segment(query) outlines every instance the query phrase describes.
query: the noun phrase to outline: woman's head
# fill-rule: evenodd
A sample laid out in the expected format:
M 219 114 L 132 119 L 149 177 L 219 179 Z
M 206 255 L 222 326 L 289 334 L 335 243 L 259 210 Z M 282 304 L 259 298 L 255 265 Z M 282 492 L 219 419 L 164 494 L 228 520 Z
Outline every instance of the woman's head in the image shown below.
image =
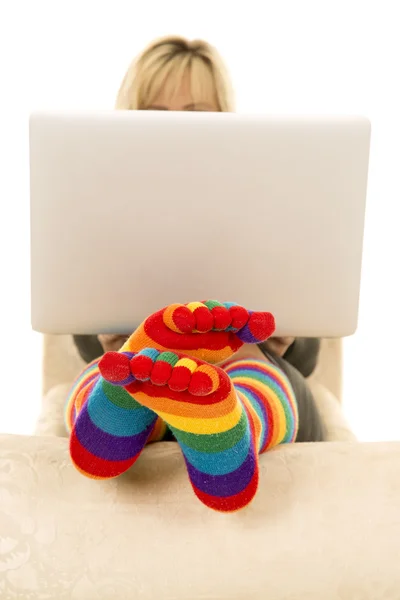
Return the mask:
M 154 42 L 143 51 L 131 64 L 124 78 L 117 96 L 116 109 L 127 110 L 188 110 L 229 112 L 234 111 L 231 84 L 223 63 L 217 51 L 206 42 L 198 40 L 192 42 L 180 37 L 167 37 Z

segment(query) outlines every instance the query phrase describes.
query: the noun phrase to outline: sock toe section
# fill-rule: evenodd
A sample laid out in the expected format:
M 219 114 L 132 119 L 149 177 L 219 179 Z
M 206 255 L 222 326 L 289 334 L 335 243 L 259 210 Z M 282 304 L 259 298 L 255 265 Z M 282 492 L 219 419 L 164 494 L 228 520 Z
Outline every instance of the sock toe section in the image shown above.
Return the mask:
M 272 314 L 268 312 L 255 312 L 250 314 L 250 317 L 247 323 L 242 329 L 237 332 L 239 339 L 245 343 L 260 343 L 268 339 L 273 333 L 275 329 L 275 320 Z

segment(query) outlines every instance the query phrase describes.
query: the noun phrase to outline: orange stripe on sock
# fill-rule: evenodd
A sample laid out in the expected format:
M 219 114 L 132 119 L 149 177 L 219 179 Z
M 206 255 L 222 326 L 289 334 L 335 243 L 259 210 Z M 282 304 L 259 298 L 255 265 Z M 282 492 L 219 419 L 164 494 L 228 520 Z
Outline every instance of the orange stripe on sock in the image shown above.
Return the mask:
M 180 304 L 172 304 L 165 309 L 163 313 L 163 320 L 166 326 L 171 330 L 177 333 L 182 333 L 175 323 L 173 317 L 175 310 L 181 306 Z
M 135 353 L 139 352 L 145 348 L 149 347 L 159 349 L 164 349 L 164 347 L 157 343 L 146 334 L 143 323 L 135 332 L 125 343 L 122 347 L 120 351 L 123 352 L 131 352 Z
M 231 413 L 234 409 L 237 402 L 236 398 L 230 394 L 226 399 L 211 405 L 201 405 L 189 402 L 194 397 L 187 393 L 181 392 L 186 396 L 179 401 L 161 395 L 161 389 L 156 396 L 149 396 L 148 389 L 151 384 L 147 384 L 133 394 L 133 397 L 141 404 L 156 412 L 160 412 L 175 416 L 194 419 L 199 418 L 213 418 L 218 419 Z
M 234 339 L 223 348 L 214 348 L 200 347 L 207 343 L 209 334 L 196 334 L 196 337 L 182 334 L 182 338 L 186 340 L 193 340 L 193 342 L 185 344 L 182 347 L 174 349 L 180 352 L 190 354 L 190 358 L 195 358 L 212 363 L 216 363 L 223 362 L 232 356 Z M 170 350 L 147 335 L 143 324 L 141 325 L 122 347 L 120 351 L 138 353 L 144 348 L 148 347 L 157 349 L 161 351 Z M 191 348 L 195 344 L 199 344 L 200 348 Z M 241 345 L 236 342 L 237 346 L 236 350 Z
M 165 437 L 166 429 L 167 431 L 167 426 L 165 422 L 159 417 L 156 422 L 152 433 L 149 438 L 148 443 L 150 443 L 160 441 Z

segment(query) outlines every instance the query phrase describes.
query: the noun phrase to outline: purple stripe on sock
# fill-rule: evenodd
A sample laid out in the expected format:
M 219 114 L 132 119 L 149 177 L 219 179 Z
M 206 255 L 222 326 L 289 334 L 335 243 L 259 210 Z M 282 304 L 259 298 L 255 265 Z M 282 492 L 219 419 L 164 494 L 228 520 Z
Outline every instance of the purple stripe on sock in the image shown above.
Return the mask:
M 232 472 L 225 475 L 214 476 L 206 474 L 198 470 L 194 467 L 186 460 L 187 468 L 190 479 L 194 486 L 202 492 L 212 496 L 223 497 L 229 497 L 237 494 L 243 491 L 249 484 L 254 474 L 256 466 L 256 460 L 255 451 L 252 444 L 250 448 L 249 453 L 246 459 L 239 468 Z
M 249 344 L 259 343 L 262 341 L 254 336 L 250 329 L 248 325 L 245 325 L 242 329 L 237 332 L 236 334 L 239 339 L 245 343 L 251 343 Z
M 125 437 L 117 437 L 109 434 L 96 427 L 91 420 L 87 410 L 87 405 L 85 404 L 80 412 L 75 424 L 75 430 L 77 438 L 83 447 L 96 456 L 105 460 L 116 461 L 127 460 L 137 455 L 143 448 L 154 427 L 153 421 L 144 431 L 137 435 Z M 158 418 L 156 415 L 154 420 Z

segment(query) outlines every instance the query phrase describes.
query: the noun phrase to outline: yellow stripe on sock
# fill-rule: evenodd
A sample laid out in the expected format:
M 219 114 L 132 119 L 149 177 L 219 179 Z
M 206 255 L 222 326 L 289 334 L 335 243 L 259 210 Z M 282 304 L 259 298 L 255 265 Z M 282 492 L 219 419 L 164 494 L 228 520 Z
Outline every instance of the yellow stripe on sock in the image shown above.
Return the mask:
M 251 403 L 247 398 L 243 392 L 237 391 L 237 393 L 244 406 L 245 406 L 250 414 L 254 424 L 256 440 L 256 445 L 257 453 L 259 453 L 261 447 L 262 435 L 262 423 L 257 413 L 253 407 Z
M 203 303 L 199 302 L 192 302 L 188 304 L 187 303 L 187 307 L 192 313 L 198 308 L 205 307 L 205 305 Z
M 169 425 L 182 431 L 183 431 L 195 434 L 208 434 L 208 435 L 226 432 L 237 425 L 242 415 L 243 408 L 240 402 L 237 403 L 233 411 L 227 415 L 222 417 L 209 417 L 205 414 L 200 418 L 193 418 L 179 417 L 165 413 L 158 413 L 160 417 L 164 419 Z
M 217 403 L 208 405 L 200 405 L 190 401 L 190 396 L 186 395 L 185 399 L 181 401 L 175 400 L 161 395 L 156 397 L 152 396 L 148 396 L 145 392 L 138 390 L 131 395 L 138 403 L 152 410 L 158 414 L 168 414 L 170 418 L 171 416 L 188 419 L 198 419 L 200 414 L 204 414 L 206 418 L 211 418 L 220 419 L 229 415 L 232 413 L 237 403 L 237 398 L 230 393 L 223 399 Z
M 185 357 L 184 357 L 180 359 L 179 359 L 177 363 L 175 364 L 174 368 L 181 367 L 187 367 L 192 374 L 196 369 L 198 367 L 197 363 L 193 360 L 189 358 Z

